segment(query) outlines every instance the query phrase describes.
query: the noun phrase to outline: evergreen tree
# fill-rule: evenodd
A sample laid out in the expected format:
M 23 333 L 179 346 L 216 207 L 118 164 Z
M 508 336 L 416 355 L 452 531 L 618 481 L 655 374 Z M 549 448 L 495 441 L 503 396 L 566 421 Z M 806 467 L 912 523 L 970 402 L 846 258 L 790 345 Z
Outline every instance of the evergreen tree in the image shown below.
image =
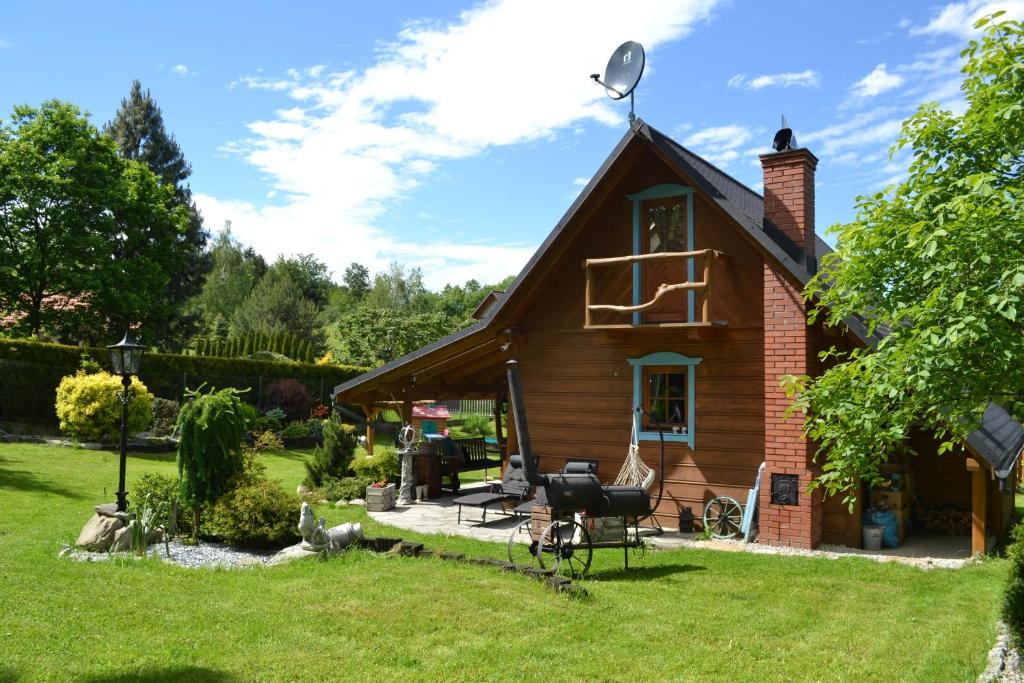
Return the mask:
M 122 157 L 143 162 L 159 177 L 163 185 L 174 188 L 173 206 L 181 206 L 187 211 L 188 223 L 186 238 L 185 267 L 171 279 L 167 291 L 169 302 L 179 310 L 179 315 L 173 318 L 160 330 L 149 329 L 150 341 L 173 348 L 179 348 L 184 339 L 192 335 L 197 328 L 198 316 L 186 314 L 184 308 L 186 300 L 199 293 L 212 261 L 205 250 L 208 234 L 203 227 L 202 218 L 193 200 L 190 188 L 186 182 L 191 173 L 191 169 L 173 135 L 167 134 L 160 110 L 148 91 L 143 92 L 139 81 L 135 79 L 128 98 L 123 99 L 119 110 L 104 130 L 115 142 Z

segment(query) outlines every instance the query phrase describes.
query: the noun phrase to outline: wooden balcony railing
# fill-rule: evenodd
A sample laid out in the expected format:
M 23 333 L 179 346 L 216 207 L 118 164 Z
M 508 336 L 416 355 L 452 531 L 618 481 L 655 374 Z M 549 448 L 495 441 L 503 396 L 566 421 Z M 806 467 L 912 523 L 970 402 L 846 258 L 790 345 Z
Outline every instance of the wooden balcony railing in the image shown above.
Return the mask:
M 703 302 L 701 310 L 701 319 L 674 323 L 663 323 L 658 326 L 692 326 L 713 324 L 710 310 L 712 265 L 715 259 L 725 256 L 724 253 L 711 249 L 683 252 L 666 252 L 618 257 L 588 259 L 584 262 L 585 274 L 585 328 L 592 329 L 627 328 L 637 326 L 632 324 L 611 325 L 594 324 L 592 320 L 592 312 L 605 311 L 616 313 L 637 313 L 651 309 L 668 293 L 678 291 L 703 291 Z M 660 284 L 655 291 L 653 298 L 646 302 L 631 306 L 591 303 L 591 296 L 594 268 L 623 264 L 634 264 L 655 261 L 682 261 L 703 256 L 703 280 Z

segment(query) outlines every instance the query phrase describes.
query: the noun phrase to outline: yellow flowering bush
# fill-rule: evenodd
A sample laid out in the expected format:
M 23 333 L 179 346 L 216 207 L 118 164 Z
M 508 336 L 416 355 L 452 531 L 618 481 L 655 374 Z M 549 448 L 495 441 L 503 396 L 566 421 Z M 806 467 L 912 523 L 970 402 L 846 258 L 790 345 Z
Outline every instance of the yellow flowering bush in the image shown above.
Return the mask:
M 89 374 L 80 371 L 76 374 L 63 377 L 56 391 L 56 412 L 62 430 L 79 441 L 100 441 L 112 438 L 119 434 L 120 427 L 121 405 L 116 393 L 122 390 L 121 377 L 105 372 Z M 129 391 L 133 394 L 128 406 L 128 431 L 132 433 L 144 430 L 152 421 L 153 396 L 138 378 L 133 377 Z

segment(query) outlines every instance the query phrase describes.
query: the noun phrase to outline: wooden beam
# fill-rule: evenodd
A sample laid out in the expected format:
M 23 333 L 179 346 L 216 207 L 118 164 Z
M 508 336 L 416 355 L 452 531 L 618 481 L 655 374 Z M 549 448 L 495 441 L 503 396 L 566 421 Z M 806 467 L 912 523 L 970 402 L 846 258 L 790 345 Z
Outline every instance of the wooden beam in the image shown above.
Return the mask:
M 584 267 L 600 266 L 624 263 L 631 263 L 644 261 L 677 260 L 700 256 L 720 255 L 720 252 L 710 249 L 681 252 L 660 252 L 648 254 L 632 255 L 617 257 L 586 259 L 584 263 Z
M 454 384 L 432 383 L 418 384 L 386 384 L 378 385 L 375 393 L 384 398 L 388 398 L 392 395 L 399 397 L 403 400 L 408 399 L 422 398 L 427 399 L 438 398 L 444 395 L 451 395 L 457 398 L 471 394 L 493 395 L 503 389 L 499 384 Z
M 587 306 L 587 311 L 636 312 L 646 310 L 655 306 L 660 299 L 665 295 L 673 291 L 706 289 L 707 285 L 706 281 L 704 282 L 689 282 L 673 284 L 660 284 L 655 293 L 654 297 L 650 300 L 642 304 L 631 306 L 624 306 L 608 304 L 591 304 Z M 589 326 L 589 320 L 587 320 L 585 326 Z
M 987 504 L 986 497 L 987 489 L 986 472 L 979 462 L 973 458 L 967 458 L 966 462 L 967 468 L 972 474 L 972 520 L 971 551 L 972 555 L 987 552 L 987 537 L 986 520 Z

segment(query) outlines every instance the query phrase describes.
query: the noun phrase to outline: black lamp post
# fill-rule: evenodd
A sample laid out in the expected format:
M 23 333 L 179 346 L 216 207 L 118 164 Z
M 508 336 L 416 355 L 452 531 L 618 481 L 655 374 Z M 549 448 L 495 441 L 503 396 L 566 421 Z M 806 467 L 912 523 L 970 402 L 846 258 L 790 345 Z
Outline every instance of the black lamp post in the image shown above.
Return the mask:
M 138 374 L 145 347 L 134 343 L 127 332 L 124 337 L 119 343 L 107 346 L 111 357 L 112 373 L 121 375 L 123 389 L 117 395 L 122 404 L 120 435 L 120 458 L 119 481 L 117 496 L 117 510 L 123 512 L 127 510 L 127 495 L 125 489 L 125 478 L 127 447 L 127 424 L 128 406 L 131 396 L 129 389 L 131 382 L 131 376 Z

